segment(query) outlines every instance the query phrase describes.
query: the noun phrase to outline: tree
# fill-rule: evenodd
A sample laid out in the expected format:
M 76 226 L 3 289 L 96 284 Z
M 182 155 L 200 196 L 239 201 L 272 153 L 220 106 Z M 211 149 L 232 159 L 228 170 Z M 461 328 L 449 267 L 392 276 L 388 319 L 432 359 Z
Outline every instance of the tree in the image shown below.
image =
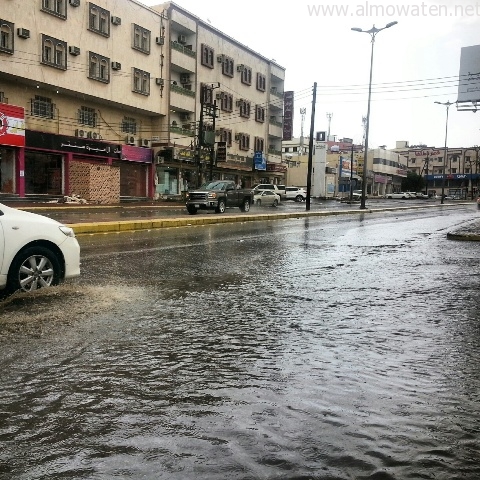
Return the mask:
M 407 172 L 407 177 L 402 180 L 401 185 L 402 191 L 415 192 L 420 192 L 424 190 L 425 186 L 425 181 L 423 177 L 419 175 L 414 172 Z

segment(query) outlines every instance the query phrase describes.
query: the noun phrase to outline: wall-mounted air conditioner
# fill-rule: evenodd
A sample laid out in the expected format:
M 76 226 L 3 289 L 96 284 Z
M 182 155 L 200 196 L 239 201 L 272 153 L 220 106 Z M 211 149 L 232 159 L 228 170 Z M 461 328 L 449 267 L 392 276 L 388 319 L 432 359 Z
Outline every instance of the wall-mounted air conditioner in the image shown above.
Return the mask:
M 246 67 L 242 64 L 238 64 L 240 65 L 237 65 L 237 71 L 239 72 L 243 72 L 245 68 Z
M 178 43 L 183 44 L 183 45 L 186 44 L 186 36 L 184 35 L 179 35 L 178 38 Z
M 241 133 L 237 133 L 236 135 L 235 133 L 235 140 L 237 141 L 241 140 L 242 135 Z
M 120 70 L 121 68 L 121 63 L 117 62 L 112 62 L 111 66 L 113 70 Z
M 82 129 L 76 129 L 75 132 L 75 136 L 78 137 L 83 138 L 87 138 L 87 131 L 86 131 Z
M 186 122 L 190 121 L 191 118 L 189 113 L 181 113 L 180 116 L 181 120 Z
M 244 100 L 242 99 L 240 99 L 236 101 L 236 106 L 239 107 L 244 103 Z
M 155 80 L 157 85 L 162 86 L 164 85 L 164 79 L 162 78 L 156 78 Z
M 158 36 L 160 37 L 156 37 L 156 44 L 160 45 L 164 45 L 164 42 L 165 40 L 163 36 Z
M 101 140 L 102 138 L 102 136 L 96 132 L 92 132 L 91 137 L 92 139 L 97 140 Z
M 224 60 L 224 55 L 217 55 L 217 61 L 218 63 L 222 63 Z
M 69 53 L 76 56 L 80 55 L 80 48 L 75 46 L 69 46 Z
M 141 147 L 151 148 L 151 140 L 149 139 L 140 139 L 139 144 L 140 148 Z
M 18 28 L 17 31 L 17 35 L 22 38 L 24 38 L 26 39 L 30 37 L 30 31 L 27 29 L 22 28 Z
M 77 7 L 80 6 L 80 0 L 69 0 L 69 4 L 73 7 Z
M 125 140 L 125 143 L 131 145 L 136 145 L 138 140 L 137 139 L 136 137 L 132 135 L 128 135 Z
M 121 18 L 117 16 L 112 16 L 111 19 L 111 23 L 114 25 L 121 25 Z

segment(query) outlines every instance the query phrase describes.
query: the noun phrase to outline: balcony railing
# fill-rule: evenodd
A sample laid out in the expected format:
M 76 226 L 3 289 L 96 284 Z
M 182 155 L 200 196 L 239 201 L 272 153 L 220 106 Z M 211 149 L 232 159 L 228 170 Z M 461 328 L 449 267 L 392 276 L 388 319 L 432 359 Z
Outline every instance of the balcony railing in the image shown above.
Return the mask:
M 282 128 L 283 126 L 283 122 L 275 120 L 270 119 L 269 122 L 272 125 Z
M 188 56 L 195 58 L 197 53 L 190 48 L 189 48 L 175 41 L 171 41 L 171 47 L 176 50 L 183 53 Z
M 270 90 L 270 93 L 275 96 L 283 100 L 283 92 L 278 92 L 276 87 L 272 87 Z
M 191 90 L 186 89 L 178 85 L 173 85 L 172 83 L 171 88 L 171 90 L 180 94 L 188 96 L 195 98 L 195 92 Z
M 171 133 L 174 133 L 192 137 L 195 136 L 195 132 L 194 131 L 190 129 L 186 129 L 181 127 L 175 126 L 170 126 L 169 130 L 170 130 Z
M 281 150 L 277 150 L 274 148 L 270 147 L 268 150 L 268 154 L 276 155 L 281 156 L 282 154 Z

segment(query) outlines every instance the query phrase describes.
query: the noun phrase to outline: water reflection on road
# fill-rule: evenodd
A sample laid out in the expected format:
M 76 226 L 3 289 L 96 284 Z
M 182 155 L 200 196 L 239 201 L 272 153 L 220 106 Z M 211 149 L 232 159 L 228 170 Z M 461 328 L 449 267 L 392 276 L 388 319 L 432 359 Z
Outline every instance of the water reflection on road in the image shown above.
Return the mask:
M 431 479 L 479 478 L 479 314 L 478 244 L 446 241 L 446 230 L 473 216 L 470 208 L 451 213 L 431 212 L 386 214 L 228 225 L 80 238 L 83 248 L 83 276 L 76 284 L 92 296 L 74 305 L 75 294 L 65 286 L 65 313 L 75 311 L 75 320 L 58 328 L 47 325 L 38 336 L 16 334 L 0 339 L 2 353 L 0 478 L 38 479 L 42 478 L 261 479 Z

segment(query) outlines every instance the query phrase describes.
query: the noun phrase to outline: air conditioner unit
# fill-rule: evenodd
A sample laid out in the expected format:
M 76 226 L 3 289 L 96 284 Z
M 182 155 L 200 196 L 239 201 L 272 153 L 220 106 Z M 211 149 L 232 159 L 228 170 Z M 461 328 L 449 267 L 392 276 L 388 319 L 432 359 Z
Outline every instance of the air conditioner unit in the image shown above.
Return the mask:
M 224 98 L 224 94 L 222 91 L 221 93 L 217 93 L 216 95 L 216 99 L 219 100 Z
M 73 7 L 77 7 L 80 6 L 80 0 L 69 0 L 69 4 Z
M 93 139 L 98 140 L 102 138 L 101 135 L 96 132 L 92 132 L 91 137 Z
M 17 35 L 22 38 L 24 38 L 26 39 L 30 37 L 30 31 L 27 29 L 22 28 L 18 28 L 17 31 Z
M 81 129 L 76 129 L 75 134 L 75 136 L 82 138 L 86 138 L 87 134 L 87 132 L 85 130 Z
M 80 55 L 80 48 L 75 46 L 69 46 L 69 53 L 72 55 L 76 55 L 74 56 Z
M 243 64 L 239 64 L 241 65 L 237 65 L 237 71 L 240 72 L 244 71 L 245 67 Z
M 244 100 L 242 99 L 240 99 L 236 101 L 236 106 L 239 107 L 244 103 Z
M 190 114 L 186 113 L 182 113 L 180 116 L 180 117 L 182 121 L 186 121 L 186 122 L 190 121 Z
M 156 37 L 155 42 L 156 40 L 156 44 L 160 45 L 164 45 L 164 36 L 158 36 L 160 37 Z
M 120 70 L 121 68 L 121 63 L 117 62 L 112 62 L 111 66 L 113 70 Z
M 93 139 L 93 132 L 89 131 L 87 133 L 87 138 L 91 139 L 92 137 Z
M 163 164 L 165 160 L 164 157 L 160 156 L 157 155 L 155 158 L 155 164 Z
M 181 84 L 185 84 L 190 83 L 190 75 L 188 74 L 181 74 L 180 77 L 180 82 Z
M 128 135 L 125 140 L 125 144 L 126 143 L 130 145 L 136 145 L 137 143 L 137 139 L 136 137 L 132 135 Z
M 156 78 L 155 81 L 157 85 L 162 86 L 164 85 L 164 79 L 162 78 Z
M 218 63 L 222 63 L 224 60 L 224 55 L 217 55 L 217 61 Z
M 235 140 L 237 141 L 241 140 L 242 135 L 241 133 L 237 133 L 236 135 L 235 133 Z
M 141 147 L 151 148 L 151 140 L 149 139 L 140 139 L 139 144 L 140 148 Z
M 121 25 L 121 18 L 116 16 L 112 16 L 111 19 L 111 23 L 114 25 Z
M 182 44 L 186 44 L 186 36 L 184 35 L 179 35 L 178 38 L 178 43 Z

